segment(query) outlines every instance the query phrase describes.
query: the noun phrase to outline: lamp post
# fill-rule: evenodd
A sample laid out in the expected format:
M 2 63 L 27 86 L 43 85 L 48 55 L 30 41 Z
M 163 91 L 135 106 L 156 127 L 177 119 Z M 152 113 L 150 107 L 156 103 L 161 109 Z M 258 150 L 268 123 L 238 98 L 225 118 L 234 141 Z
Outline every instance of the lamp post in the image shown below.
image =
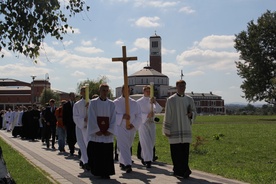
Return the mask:
M 32 80 L 31 93 L 31 104 L 33 104 L 34 100 L 34 94 L 33 90 L 34 86 L 34 79 L 37 77 L 33 75 L 31 76 Z
M 45 79 L 44 84 L 45 82 L 44 91 L 44 101 L 46 104 L 46 81 L 47 83 L 49 79 L 49 75 L 47 72 L 45 75 Z

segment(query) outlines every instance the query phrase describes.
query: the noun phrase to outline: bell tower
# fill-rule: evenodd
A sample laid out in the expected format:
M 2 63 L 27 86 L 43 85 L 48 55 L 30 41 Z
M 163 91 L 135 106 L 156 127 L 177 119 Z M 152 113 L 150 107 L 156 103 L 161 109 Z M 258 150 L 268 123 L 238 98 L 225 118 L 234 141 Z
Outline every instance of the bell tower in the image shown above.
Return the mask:
M 155 70 L 161 73 L 162 73 L 162 68 L 161 47 L 161 37 L 159 36 L 155 33 L 155 35 L 150 37 L 149 45 L 150 51 L 150 67 Z

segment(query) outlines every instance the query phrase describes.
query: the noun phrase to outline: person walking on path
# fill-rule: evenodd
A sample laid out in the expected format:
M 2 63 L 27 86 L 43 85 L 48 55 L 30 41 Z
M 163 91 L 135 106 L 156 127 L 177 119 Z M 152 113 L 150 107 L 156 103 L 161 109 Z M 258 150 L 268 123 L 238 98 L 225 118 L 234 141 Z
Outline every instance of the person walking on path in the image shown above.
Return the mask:
M 153 161 L 153 156 L 154 158 L 153 152 L 155 143 L 156 133 L 156 128 L 154 118 L 154 113 L 158 113 L 162 111 L 162 107 L 157 103 L 154 97 L 150 98 L 150 85 L 149 87 L 148 85 L 143 87 L 143 92 L 144 96 L 137 100 L 137 102 L 140 106 L 142 115 L 142 123 L 139 129 L 139 138 L 141 146 L 141 159 L 144 166 L 145 164 L 147 168 L 150 168 Z
M 58 150 L 61 152 L 65 152 L 66 133 L 65 126 L 64 128 L 62 116 L 63 108 L 62 110 L 63 105 L 67 102 L 64 100 L 63 99 L 60 103 L 60 106 L 56 109 L 55 114 L 57 121 L 57 127 L 58 143 Z
M 114 138 L 116 117 L 115 108 L 115 104 L 111 100 L 107 98 L 109 91 L 109 86 L 106 84 L 101 84 L 99 88 L 100 93 L 99 97 L 91 100 L 89 104 L 88 111 L 88 123 L 87 128 L 89 141 L 87 149 L 88 156 L 89 160 L 89 164 L 91 168 L 91 173 L 95 176 L 100 176 L 104 179 L 109 179 L 111 175 L 115 175 L 115 169 L 113 155 L 113 144 Z
M 122 87 L 122 95 L 118 98 L 114 100 L 115 105 L 116 109 L 116 136 L 118 149 L 120 154 L 119 155 L 119 159 L 120 165 L 122 170 L 126 171 L 128 173 L 132 172 L 132 168 L 131 149 L 134 139 L 136 131 L 138 130 L 142 122 L 141 111 L 140 107 L 136 101 L 129 97 L 129 105 L 130 109 L 129 114 L 126 114 L 125 102 L 124 87 Z M 126 128 L 126 120 L 130 120 L 130 128 Z M 130 89 L 127 85 L 128 89 L 128 94 L 130 91 Z
M 74 105 L 73 110 L 73 119 L 76 125 L 76 134 L 77 144 L 79 145 L 81 157 L 80 158 L 80 164 L 79 164 L 83 169 L 90 170 L 90 168 L 88 164 L 87 147 L 88 143 L 87 126 L 87 113 L 88 103 L 86 103 L 85 96 L 85 87 L 81 87 L 80 91 L 81 97 L 81 99 L 77 101 Z
M 63 106 L 63 118 L 62 116 L 64 126 L 65 126 L 67 133 L 67 143 L 69 147 L 70 151 L 70 155 L 73 156 L 75 151 L 75 145 L 77 141 L 76 138 L 76 132 L 75 127 L 76 127 L 75 123 L 73 119 L 73 108 L 75 101 L 75 93 L 71 92 L 69 94 L 69 100 Z
M 192 140 L 192 131 L 191 126 L 196 116 L 196 111 L 194 102 L 192 97 L 185 95 L 186 83 L 183 79 L 176 82 L 176 87 L 177 93 L 174 94 L 167 99 L 164 118 L 163 127 L 163 134 L 168 137 L 173 165 L 173 172 L 176 177 L 187 178 L 191 175 L 191 171 L 188 164 L 189 158 L 189 147 Z
M 52 138 L 52 145 L 51 145 L 53 150 L 57 149 L 55 148 L 56 130 L 56 124 L 57 120 L 55 114 L 56 109 L 55 105 L 55 101 L 54 99 L 50 99 L 48 108 L 47 106 L 46 108 L 44 117 L 45 119 L 46 124 L 45 139 L 47 148 L 48 150 L 50 146 L 50 142 L 49 141 L 51 136 Z

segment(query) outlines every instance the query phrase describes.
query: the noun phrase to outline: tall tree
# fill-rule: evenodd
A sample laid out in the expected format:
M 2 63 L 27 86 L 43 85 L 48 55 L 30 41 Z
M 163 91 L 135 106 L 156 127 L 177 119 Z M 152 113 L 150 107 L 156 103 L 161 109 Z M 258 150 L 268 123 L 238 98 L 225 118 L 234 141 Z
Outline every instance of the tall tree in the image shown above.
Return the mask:
M 89 96 L 90 98 L 95 94 L 99 95 L 99 86 L 104 83 L 108 83 L 108 78 L 105 76 L 101 76 L 103 77 L 96 79 L 98 80 L 93 80 L 87 79 L 79 83 L 78 82 L 77 88 L 77 92 L 79 93 L 82 86 L 85 86 L 85 84 L 89 84 Z M 113 94 L 111 90 L 110 93 L 109 98 L 111 99 L 113 98 Z
M 40 103 L 42 106 L 49 102 L 50 99 L 55 99 L 57 106 L 58 104 L 60 99 L 60 95 L 52 90 L 51 89 L 47 89 L 45 88 L 42 92 L 40 96 Z
M 40 47 L 45 37 L 49 35 L 59 40 L 63 40 L 62 35 L 67 33 L 68 29 L 71 29 L 73 33 L 72 27 L 68 25 L 67 20 L 67 16 L 71 17 L 78 13 L 85 11 L 89 11 L 89 6 L 85 5 L 85 0 L 70 0 L 64 1 L 65 5 L 61 7 L 60 0 L 0 0 L 0 13 L 1 17 L 0 24 L 0 52 L 4 47 L 11 51 L 24 54 L 24 55 L 33 59 L 37 58 L 39 54 Z M 0 56 L 4 57 L 3 51 Z M 67 15 L 63 12 L 68 11 Z
M 234 48 L 240 53 L 240 60 L 235 62 L 237 69 L 237 73 L 243 80 L 241 87 L 245 95 L 243 97 L 250 102 L 260 101 L 264 100 L 270 103 L 275 103 L 276 97 L 276 54 L 276 12 L 267 11 L 267 12 L 257 19 L 256 24 L 253 20 L 249 22 L 247 27 L 247 31 L 243 31 L 236 35 Z

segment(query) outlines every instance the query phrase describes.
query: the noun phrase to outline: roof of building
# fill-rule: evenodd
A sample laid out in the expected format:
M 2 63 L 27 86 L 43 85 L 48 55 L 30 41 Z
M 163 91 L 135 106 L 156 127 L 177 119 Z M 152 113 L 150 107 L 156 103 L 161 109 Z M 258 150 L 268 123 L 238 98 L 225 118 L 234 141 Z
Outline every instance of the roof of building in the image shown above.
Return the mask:
M 18 86 L 30 86 L 30 83 L 24 82 L 19 80 L 8 78 L 0 78 L 0 86 L 15 86 L 13 85 Z
M 145 67 L 139 71 L 138 71 L 128 77 L 145 77 L 156 76 L 169 78 L 167 76 L 153 69 L 149 66 L 147 66 Z
M 213 94 L 212 92 L 208 93 L 196 93 L 193 92 L 189 93 L 184 93 L 192 97 L 221 97 L 221 96 Z

